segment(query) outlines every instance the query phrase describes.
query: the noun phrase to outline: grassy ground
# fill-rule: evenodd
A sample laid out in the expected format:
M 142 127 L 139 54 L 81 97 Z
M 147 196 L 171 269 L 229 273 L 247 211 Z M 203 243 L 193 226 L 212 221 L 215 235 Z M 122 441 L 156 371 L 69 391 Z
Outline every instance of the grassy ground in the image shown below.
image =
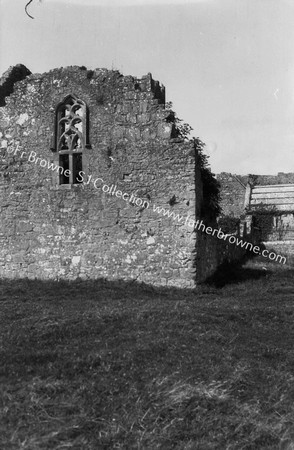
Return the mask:
M 212 285 L 199 288 L 196 292 L 190 292 L 102 282 L 46 283 L 35 281 L 0 282 L 1 334 L 1 354 L 0 383 L 1 395 L 0 448 L 4 450 L 17 449 L 35 450 L 50 449 L 156 449 L 215 450 L 294 449 L 294 270 L 278 266 L 253 263 L 243 270 L 234 272 L 231 284 L 223 286 L 223 276 L 218 279 L 217 287 Z

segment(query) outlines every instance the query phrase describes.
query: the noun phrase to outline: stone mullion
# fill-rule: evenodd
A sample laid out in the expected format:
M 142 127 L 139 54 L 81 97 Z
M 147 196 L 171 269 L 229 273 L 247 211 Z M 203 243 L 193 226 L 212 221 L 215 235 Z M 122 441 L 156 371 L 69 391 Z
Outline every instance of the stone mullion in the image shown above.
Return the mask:
M 69 155 L 69 184 L 73 184 L 73 151 L 71 150 L 68 155 Z

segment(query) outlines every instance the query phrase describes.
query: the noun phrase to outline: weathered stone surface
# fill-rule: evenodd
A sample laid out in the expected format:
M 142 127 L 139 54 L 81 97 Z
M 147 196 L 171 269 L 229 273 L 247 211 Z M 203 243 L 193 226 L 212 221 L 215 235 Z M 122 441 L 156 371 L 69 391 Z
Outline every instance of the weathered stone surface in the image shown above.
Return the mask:
M 135 280 L 157 285 L 191 287 L 211 274 L 224 259 L 233 260 L 241 257 L 234 245 L 224 245 L 216 238 L 193 230 L 193 224 L 201 211 L 202 185 L 197 155 L 193 143 L 172 137 L 171 110 L 165 110 L 165 89 L 148 74 L 140 79 L 122 76 L 119 72 L 100 69 L 89 71 L 76 67 L 56 69 L 44 74 L 29 75 L 27 68 L 10 69 L 1 79 L 0 92 L 7 105 L 0 107 L 0 212 L 1 216 L 0 241 L 0 276 L 13 278 L 20 277 L 51 279 L 99 278 Z M 71 94 L 86 103 L 89 113 L 89 143 L 82 153 L 83 184 L 60 185 L 58 176 L 48 165 L 60 160 L 54 146 L 55 117 L 57 105 Z M 162 208 L 170 214 L 163 214 Z
M 195 282 L 192 253 L 195 247 L 195 241 L 184 240 L 178 223 L 153 210 L 153 206 L 172 210 L 178 215 L 195 217 L 195 200 L 187 207 L 186 192 L 199 189 L 197 161 L 189 143 L 173 141 L 170 137 L 170 125 L 165 121 L 164 90 L 149 74 L 141 79 L 122 76 L 119 72 L 96 68 L 91 74 L 76 67 L 53 70 L 47 73 L 27 76 L 29 72 L 25 70 L 19 72 L 27 78 L 13 84 L 13 89 L 5 90 L 6 106 L 0 108 L 1 156 L 0 200 L 1 226 L 0 275 L 4 277 L 27 276 L 31 278 L 110 278 L 135 279 L 146 283 L 183 286 L 192 286 Z M 91 148 L 85 150 L 83 156 L 84 185 L 59 185 L 45 162 L 55 160 L 51 149 L 56 107 L 70 93 L 86 102 L 89 112 Z M 173 210 L 168 202 L 175 194 L 178 200 Z M 184 249 L 189 261 L 183 261 L 179 256 Z M 116 194 L 109 193 L 111 186 L 116 187 Z M 6 86 L 11 75 L 4 75 Z M 123 193 L 128 195 L 128 201 L 122 198 Z M 35 159 L 29 156 L 35 151 Z
M 22 80 L 32 73 L 24 66 L 25 65 L 19 64 L 18 65 L 10 67 L 2 76 L 0 79 L 0 106 L 1 106 L 5 105 L 5 97 L 9 96 L 13 91 L 14 84 L 18 81 Z

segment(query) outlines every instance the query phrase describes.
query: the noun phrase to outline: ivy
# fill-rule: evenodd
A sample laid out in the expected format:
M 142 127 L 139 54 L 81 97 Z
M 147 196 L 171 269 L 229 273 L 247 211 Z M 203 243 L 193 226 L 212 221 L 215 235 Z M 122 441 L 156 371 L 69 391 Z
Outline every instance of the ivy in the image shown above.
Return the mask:
M 208 160 L 209 157 L 204 153 L 205 145 L 198 137 L 192 139 L 194 143 L 195 148 L 198 153 L 198 162 L 200 169 L 201 177 L 203 188 L 203 200 L 201 210 L 201 215 L 205 220 L 210 221 L 214 221 L 221 211 L 220 204 L 220 183 L 216 179 L 214 175 L 211 171 Z
M 187 123 L 183 122 L 183 120 L 177 117 L 176 112 L 172 111 L 173 103 L 171 102 L 166 102 L 165 107 L 165 109 L 170 110 L 169 114 L 166 119 L 168 123 L 169 122 L 173 123 L 174 127 L 173 137 L 177 138 L 181 138 L 185 140 L 189 140 L 190 138 L 191 131 L 193 131 L 193 128 Z
M 231 234 L 236 232 L 237 230 L 238 232 L 240 222 L 240 218 L 233 217 L 231 216 L 226 215 L 221 217 L 218 220 L 218 225 L 224 233 Z
M 195 150 L 197 151 L 198 157 L 198 164 L 200 168 L 202 184 L 203 184 L 203 200 L 201 210 L 201 215 L 204 220 L 209 221 L 214 221 L 221 211 L 220 204 L 220 185 L 214 176 L 209 166 L 208 159 L 209 157 L 204 153 L 205 147 L 205 143 L 203 143 L 199 137 L 190 137 L 193 128 L 182 120 L 178 118 L 174 111 L 172 111 L 173 102 L 166 102 L 165 109 L 170 110 L 166 120 L 174 125 L 173 137 L 181 138 L 188 141 L 193 142 Z
M 261 239 L 266 241 L 273 229 L 274 222 L 274 218 L 279 215 L 281 215 L 281 211 L 278 211 L 275 206 L 269 205 L 263 204 L 265 203 L 260 203 L 253 208 L 250 212 L 252 214 L 253 226 L 259 228 L 261 231 Z

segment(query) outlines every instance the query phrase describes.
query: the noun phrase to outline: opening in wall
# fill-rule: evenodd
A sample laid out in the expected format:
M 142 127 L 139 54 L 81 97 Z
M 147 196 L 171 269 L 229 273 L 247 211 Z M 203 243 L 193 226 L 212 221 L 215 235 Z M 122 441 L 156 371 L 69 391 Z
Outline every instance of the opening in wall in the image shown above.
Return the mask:
M 70 94 L 56 109 L 55 128 L 55 143 L 52 150 L 57 151 L 60 169 L 59 184 L 62 185 L 81 184 L 81 178 L 78 173 L 83 170 L 83 154 L 86 148 L 90 148 L 88 140 L 88 114 L 86 104 L 81 100 Z

